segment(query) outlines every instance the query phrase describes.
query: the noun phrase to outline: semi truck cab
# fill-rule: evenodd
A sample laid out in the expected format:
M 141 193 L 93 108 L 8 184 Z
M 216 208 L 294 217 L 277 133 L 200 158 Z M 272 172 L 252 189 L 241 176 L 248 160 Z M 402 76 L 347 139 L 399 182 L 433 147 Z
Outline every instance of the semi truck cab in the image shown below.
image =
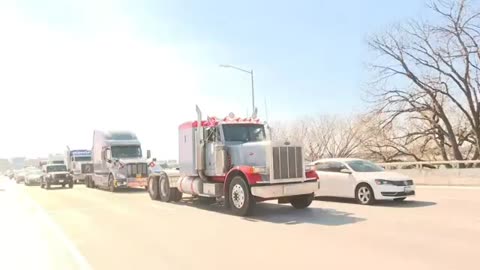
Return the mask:
M 87 187 L 102 187 L 107 188 L 113 192 L 120 188 L 133 188 L 140 187 L 145 188 L 147 184 L 148 172 L 148 165 L 147 160 L 150 156 L 150 151 L 147 151 L 147 159 L 143 158 L 141 144 L 134 133 L 130 132 L 107 132 L 95 131 L 92 151 L 93 171 L 92 177 L 87 177 L 86 183 Z
M 274 199 L 278 199 L 279 203 L 290 203 L 296 208 L 304 208 L 309 206 L 313 200 L 314 194 L 320 187 L 317 175 L 314 170 L 310 170 L 305 167 L 303 147 L 299 145 L 292 145 L 288 143 L 275 143 L 268 139 L 264 124 L 254 115 L 248 118 L 240 118 L 231 113 L 225 118 L 208 117 L 207 120 L 202 120 L 201 110 L 197 106 L 197 121 L 183 123 L 179 128 L 179 170 L 166 170 L 158 174 L 154 173 L 149 178 L 149 192 L 152 199 L 159 199 L 165 201 L 175 201 L 181 199 L 181 194 L 185 193 L 202 197 L 224 198 L 225 206 L 231 209 L 234 214 L 241 215 L 247 215 L 251 213 L 256 202 Z

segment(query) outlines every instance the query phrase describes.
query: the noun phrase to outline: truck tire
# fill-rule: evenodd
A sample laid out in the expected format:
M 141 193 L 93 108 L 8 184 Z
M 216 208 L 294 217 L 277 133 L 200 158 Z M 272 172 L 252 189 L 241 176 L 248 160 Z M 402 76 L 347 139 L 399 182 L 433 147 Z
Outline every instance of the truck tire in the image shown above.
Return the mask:
M 160 182 L 154 177 L 149 177 L 147 186 L 147 190 L 151 199 L 154 200 L 158 200 L 160 199 L 158 182 Z
M 115 192 L 116 190 L 116 188 L 114 184 L 114 179 L 112 174 L 110 174 L 108 180 L 108 187 L 110 192 Z
M 231 212 L 235 215 L 240 216 L 247 216 L 253 213 L 254 208 L 256 203 L 254 198 L 251 194 L 250 189 L 245 179 L 241 176 L 238 175 L 233 177 L 233 178 L 230 182 L 229 187 L 228 198 Z
M 159 178 L 158 183 L 158 188 L 160 199 L 161 201 L 165 202 L 169 202 L 173 200 L 174 199 L 172 195 L 172 190 L 169 185 L 169 180 L 167 175 L 163 173 L 162 173 Z
M 47 181 L 46 182 L 45 189 L 49 190 L 51 187 L 50 183 Z
M 314 198 L 314 193 L 310 194 L 296 196 L 290 199 L 290 202 L 293 207 L 297 209 L 303 209 L 309 207 L 312 202 Z
M 74 185 L 73 181 L 70 181 L 68 185 L 68 188 L 71 189 L 72 189 Z

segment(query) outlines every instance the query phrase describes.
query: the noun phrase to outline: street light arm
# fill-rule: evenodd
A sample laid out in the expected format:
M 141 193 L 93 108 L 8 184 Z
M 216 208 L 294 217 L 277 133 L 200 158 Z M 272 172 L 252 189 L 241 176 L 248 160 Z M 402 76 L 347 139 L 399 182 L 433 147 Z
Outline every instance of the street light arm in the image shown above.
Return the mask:
M 229 65 L 220 65 L 220 67 L 228 68 L 232 68 L 246 73 L 251 74 L 252 74 L 252 71 L 249 71 L 235 66 Z

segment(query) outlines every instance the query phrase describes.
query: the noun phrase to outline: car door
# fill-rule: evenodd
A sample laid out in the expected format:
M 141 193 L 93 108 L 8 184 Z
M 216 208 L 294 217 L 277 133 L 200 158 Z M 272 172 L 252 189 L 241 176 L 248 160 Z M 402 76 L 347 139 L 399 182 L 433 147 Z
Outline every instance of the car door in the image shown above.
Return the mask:
M 325 195 L 323 196 L 346 197 L 352 197 L 352 186 L 354 186 L 354 180 L 353 175 L 342 171 L 344 169 L 348 169 L 342 162 L 334 161 L 327 161 L 324 167 L 325 167 L 327 171 L 325 174 L 325 180 L 327 187 L 327 191 L 329 195 Z

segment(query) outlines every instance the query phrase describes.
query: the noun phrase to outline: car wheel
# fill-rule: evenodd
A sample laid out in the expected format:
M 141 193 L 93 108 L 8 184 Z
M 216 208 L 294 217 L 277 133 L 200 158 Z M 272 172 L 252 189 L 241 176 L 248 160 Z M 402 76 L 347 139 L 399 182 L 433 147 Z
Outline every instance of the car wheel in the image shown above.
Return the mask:
M 290 199 L 290 202 L 293 207 L 297 209 L 302 209 L 306 208 L 311 205 L 312 202 L 314 198 L 314 194 L 312 193 L 313 194 L 308 194 L 304 195 L 296 196 Z
M 254 197 L 251 195 L 249 187 L 243 177 L 239 176 L 235 176 L 232 180 L 229 185 L 229 190 L 228 197 L 230 208 L 233 214 L 239 216 L 246 216 L 252 214 L 256 203 Z
M 373 204 L 375 200 L 373 191 L 371 187 L 369 185 L 365 184 L 360 184 L 356 189 L 355 196 L 356 194 L 356 201 L 360 204 L 364 205 L 368 205 Z
M 407 198 L 405 197 L 401 197 L 403 198 L 398 198 L 392 199 L 395 201 L 403 201 Z

